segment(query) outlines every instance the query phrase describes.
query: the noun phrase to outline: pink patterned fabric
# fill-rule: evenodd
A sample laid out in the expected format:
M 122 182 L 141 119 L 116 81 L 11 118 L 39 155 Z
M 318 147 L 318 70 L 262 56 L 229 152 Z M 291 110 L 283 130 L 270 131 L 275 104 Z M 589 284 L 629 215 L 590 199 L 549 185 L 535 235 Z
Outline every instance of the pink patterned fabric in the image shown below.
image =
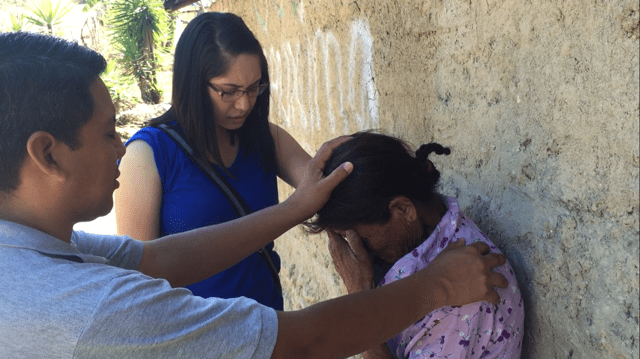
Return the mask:
M 503 274 L 510 284 L 507 289 L 497 289 L 502 301 L 497 306 L 487 302 L 478 302 L 459 307 L 443 307 L 431 312 L 421 320 L 387 342 L 391 352 L 399 358 L 520 358 L 524 324 L 524 309 L 520 291 L 511 265 L 507 263 L 493 271 Z M 496 247 L 460 210 L 456 198 L 447 197 L 446 202 L 448 211 L 428 239 L 410 253 L 397 261 L 381 281 L 382 286 L 410 275 L 424 268 L 451 242 L 462 238 L 469 244 L 478 241 L 482 241 L 488 244 L 494 253 L 501 253 Z

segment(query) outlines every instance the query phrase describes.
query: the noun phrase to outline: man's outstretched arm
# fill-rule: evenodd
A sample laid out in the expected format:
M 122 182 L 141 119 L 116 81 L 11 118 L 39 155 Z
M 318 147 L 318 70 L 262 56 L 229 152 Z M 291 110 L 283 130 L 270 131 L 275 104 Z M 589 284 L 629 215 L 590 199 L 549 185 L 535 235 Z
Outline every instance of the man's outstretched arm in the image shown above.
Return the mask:
M 432 261 L 428 267 L 410 276 L 380 288 L 363 291 L 316 304 L 300 311 L 278 313 L 279 325 L 278 337 L 272 358 L 344 358 L 364 351 L 386 341 L 430 312 L 445 305 L 462 305 L 478 301 L 499 302 L 499 296 L 492 287 L 506 288 L 508 283 L 502 275 L 489 271 L 494 267 L 504 264 L 505 260 L 504 256 L 490 253 L 487 245 L 480 242 L 465 246 L 463 240 L 451 244 Z M 346 242 L 338 245 L 348 246 Z
M 339 167 L 329 176 L 323 177 L 323 169 L 334 148 L 350 138 L 342 137 L 328 142 L 323 145 L 312 160 L 308 163 L 304 178 L 296 190 L 286 201 L 232 221 L 167 236 L 151 241 L 144 242 L 144 251 L 138 270 L 153 277 L 166 279 L 174 286 L 183 286 L 203 280 L 232 266 L 272 241 L 291 228 L 314 215 L 326 202 L 335 186 L 349 175 L 353 166 L 347 163 Z

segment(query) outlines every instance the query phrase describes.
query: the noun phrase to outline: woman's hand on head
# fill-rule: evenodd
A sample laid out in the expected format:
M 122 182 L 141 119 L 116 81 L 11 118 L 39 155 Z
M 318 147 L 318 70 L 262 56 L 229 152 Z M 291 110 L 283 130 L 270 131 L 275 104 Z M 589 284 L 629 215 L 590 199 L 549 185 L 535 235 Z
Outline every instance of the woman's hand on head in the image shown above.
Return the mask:
M 459 306 L 479 301 L 486 301 L 495 304 L 499 303 L 500 297 L 493 287 L 506 288 L 509 284 L 503 275 L 491 271 L 491 269 L 504 264 L 506 260 L 504 256 L 500 254 L 491 253 L 488 245 L 482 242 L 476 242 L 468 245 L 461 239 L 448 245 L 423 271 L 427 271 L 438 282 L 445 295 L 446 305 Z
M 309 161 L 306 167 L 303 178 L 296 190 L 286 201 L 295 206 L 296 210 L 307 219 L 316 214 L 328 200 L 334 188 L 350 174 L 353 168 L 352 164 L 347 162 L 338 167 L 329 175 L 325 177 L 323 173 L 324 168 L 334 149 L 343 143 L 349 140 L 350 136 L 342 136 L 324 143 L 313 158 Z
M 326 230 L 329 237 L 328 247 L 336 270 L 342 279 L 349 294 L 373 288 L 373 280 L 374 274 L 372 262 L 369 254 L 366 250 L 359 235 L 354 230 L 347 230 L 344 237 L 331 229 Z

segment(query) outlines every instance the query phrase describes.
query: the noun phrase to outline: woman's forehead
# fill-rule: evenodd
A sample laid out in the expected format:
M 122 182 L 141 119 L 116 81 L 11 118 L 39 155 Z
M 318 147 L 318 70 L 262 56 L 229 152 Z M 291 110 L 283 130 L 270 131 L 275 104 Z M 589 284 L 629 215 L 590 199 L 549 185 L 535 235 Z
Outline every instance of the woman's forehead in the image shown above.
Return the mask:
M 242 54 L 231 58 L 227 72 L 223 75 L 212 78 L 209 82 L 221 85 L 237 86 L 239 87 L 251 85 L 259 81 L 262 77 L 260 59 L 257 55 L 249 54 Z

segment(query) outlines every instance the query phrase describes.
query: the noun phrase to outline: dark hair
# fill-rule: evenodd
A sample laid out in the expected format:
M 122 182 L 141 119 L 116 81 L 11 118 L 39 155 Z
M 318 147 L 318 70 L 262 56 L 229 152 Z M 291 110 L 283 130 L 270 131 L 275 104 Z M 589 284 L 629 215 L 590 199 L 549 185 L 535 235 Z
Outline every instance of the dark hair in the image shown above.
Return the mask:
M 261 45 L 240 17 L 229 13 L 210 12 L 199 15 L 186 26 L 176 46 L 173 73 L 172 108 L 161 116 L 150 121 L 150 125 L 176 121 L 181 125 L 187 139 L 199 155 L 210 154 L 217 162 L 221 163 L 217 139 L 213 105 L 208 94 L 207 83 L 212 78 L 224 75 L 228 70 L 232 59 L 242 54 L 258 55 L 261 64 L 262 82 L 269 83 L 268 64 Z M 273 139 L 270 133 L 268 121 L 270 93 L 268 87 L 256 100 L 255 105 L 242 126 L 237 132 L 241 145 L 247 152 L 251 151 L 261 155 L 265 170 L 275 169 L 275 148 Z
M 354 165 L 353 172 L 335 188 L 326 204 L 312 220 L 305 222 L 307 229 L 313 233 L 318 233 L 328 227 L 342 230 L 352 228 L 358 224 L 387 223 L 390 219 L 389 202 L 397 196 L 404 196 L 413 201 L 427 204 L 439 196 L 435 190 L 440 174 L 428 159 L 429 153 L 449 154 L 450 150 L 436 143 L 424 144 L 416 151 L 415 158 L 408 144 L 397 138 L 381 134 L 368 132 L 361 132 L 353 135 L 353 138 L 336 148 L 327 163 L 324 172 L 326 176 L 347 160 Z
M 96 52 L 72 42 L 49 36 L 23 32 L 0 33 L 0 192 L 8 193 L 18 188 L 20 182 L 19 173 L 26 155 L 26 144 L 30 136 L 37 131 L 46 131 L 75 150 L 81 145 L 78 141 L 79 129 L 93 116 L 94 104 L 90 91 L 90 86 L 107 65 L 104 58 Z

